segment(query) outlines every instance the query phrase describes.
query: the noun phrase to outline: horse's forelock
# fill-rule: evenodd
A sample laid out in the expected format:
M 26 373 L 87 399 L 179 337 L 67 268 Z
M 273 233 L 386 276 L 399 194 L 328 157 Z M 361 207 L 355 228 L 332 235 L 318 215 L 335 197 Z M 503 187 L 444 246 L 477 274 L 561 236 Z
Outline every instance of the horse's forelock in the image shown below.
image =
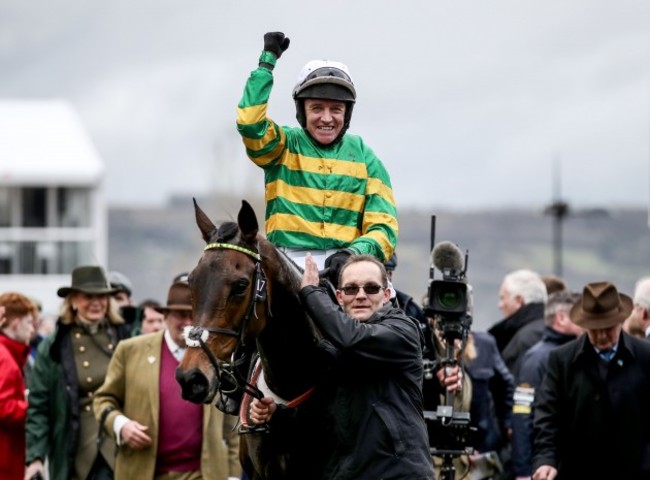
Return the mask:
M 218 228 L 215 241 L 220 242 L 226 242 L 232 240 L 236 237 L 239 232 L 239 228 L 236 222 L 223 222 Z

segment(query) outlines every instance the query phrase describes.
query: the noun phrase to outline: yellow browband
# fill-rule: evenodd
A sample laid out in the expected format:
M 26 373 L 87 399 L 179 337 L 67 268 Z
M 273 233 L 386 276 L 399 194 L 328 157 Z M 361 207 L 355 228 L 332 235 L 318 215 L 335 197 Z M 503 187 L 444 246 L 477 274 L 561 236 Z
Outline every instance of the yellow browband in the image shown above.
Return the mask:
M 203 250 L 218 249 L 229 249 L 238 251 L 246 254 L 250 256 L 260 263 L 262 257 L 257 253 L 253 251 L 240 246 L 234 244 L 224 243 L 210 243 L 205 246 Z

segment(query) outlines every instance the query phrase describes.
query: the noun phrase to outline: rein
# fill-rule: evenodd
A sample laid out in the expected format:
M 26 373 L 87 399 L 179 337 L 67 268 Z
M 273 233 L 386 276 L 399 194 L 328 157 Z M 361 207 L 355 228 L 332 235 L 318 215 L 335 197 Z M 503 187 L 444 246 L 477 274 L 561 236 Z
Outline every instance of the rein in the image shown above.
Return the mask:
M 233 389 L 226 391 L 219 389 L 222 394 L 231 394 L 240 389 L 245 393 L 259 399 L 263 397 L 263 393 L 254 385 L 249 383 L 238 374 L 237 367 L 247 360 L 244 355 L 237 359 L 236 356 L 240 348 L 245 346 L 244 339 L 247 326 L 252 315 L 256 314 L 255 303 L 264 301 L 266 297 L 266 280 L 260 266 L 261 262 L 261 254 L 234 244 L 216 242 L 208 244 L 204 247 L 204 251 L 215 249 L 225 249 L 238 251 L 252 257 L 255 262 L 255 267 L 252 284 L 255 290 L 251 297 L 249 304 L 237 330 L 228 328 L 214 327 L 188 326 L 184 327 L 184 332 L 187 348 L 202 348 L 216 372 L 221 387 L 226 381 L 233 385 Z M 230 363 L 219 363 L 216 357 L 208 347 L 207 342 L 211 334 L 222 334 L 238 338 L 238 344 L 233 353 Z
M 249 417 L 250 413 L 251 395 L 245 394 L 242 400 L 239 416 L 240 427 L 238 428 L 239 433 L 251 433 L 268 430 L 268 424 L 256 425 L 251 422 Z M 300 405 L 311 397 L 315 390 L 313 386 L 295 398 L 289 401 L 277 397 L 273 399 L 277 402 L 290 407 L 296 407 Z M 257 359 L 251 375 L 251 383 L 256 386 L 261 378 L 262 368 L 261 360 Z M 268 390 L 268 386 L 262 385 L 262 389 Z

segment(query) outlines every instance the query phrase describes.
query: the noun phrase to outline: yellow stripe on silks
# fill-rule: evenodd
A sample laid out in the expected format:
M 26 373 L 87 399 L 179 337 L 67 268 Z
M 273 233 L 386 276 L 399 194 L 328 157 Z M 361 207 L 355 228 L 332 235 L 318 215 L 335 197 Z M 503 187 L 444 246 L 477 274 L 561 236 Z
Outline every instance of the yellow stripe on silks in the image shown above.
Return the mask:
M 266 154 L 259 157 L 250 158 L 255 164 L 262 167 L 266 165 L 279 157 L 282 152 L 286 141 L 285 137 L 286 135 L 284 131 L 280 128 L 280 139 L 275 148 Z M 270 127 L 262 139 L 256 140 L 248 138 L 243 138 L 244 145 L 250 150 L 254 151 L 258 151 L 264 148 L 271 142 L 277 138 L 276 133 L 272 125 Z
M 398 227 L 397 220 L 392 215 L 382 212 L 366 211 L 364 216 L 363 229 L 364 233 L 372 225 L 383 224 L 381 225 L 386 225 L 393 229 L 397 237 L 398 231 Z
M 377 241 L 385 256 L 387 252 L 393 251 L 393 245 L 389 241 L 385 234 L 381 231 L 375 230 L 366 233 L 367 236 Z
M 351 243 L 354 239 L 358 237 L 359 233 L 355 227 L 344 226 L 330 223 L 325 223 L 325 228 L 324 232 L 326 238 L 334 238 L 338 240 L 342 241 L 346 243 Z
M 322 159 L 305 156 L 301 154 L 287 152 L 283 160 L 283 165 L 290 170 L 321 174 L 324 172 L 322 167 L 323 163 Z
M 530 414 L 532 410 L 530 406 L 528 405 L 514 405 L 513 408 L 513 413 L 515 414 L 528 415 Z
M 237 107 L 237 124 L 242 125 L 252 125 L 256 124 L 265 120 L 266 108 L 267 104 L 260 105 L 256 105 L 247 107 Z
M 340 160 L 326 160 L 326 166 L 331 168 L 331 174 L 350 176 L 363 179 L 367 177 L 367 169 L 365 163 Z
M 369 178 L 367 186 L 367 194 L 374 194 L 378 195 L 387 201 L 389 201 L 394 207 L 394 201 L 392 191 L 390 188 L 378 179 L 374 178 Z
M 398 226 L 396 218 L 388 214 L 380 212 L 372 212 L 366 211 L 364 218 L 363 233 L 377 241 L 385 256 L 389 257 L 394 250 L 394 246 L 390 241 L 384 229 L 374 229 L 368 232 L 368 228 L 372 225 L 385 225 L 393 230 L 396 239 L 398 235 Z
M 311 173 L 324 174 L 332 174 L 350 176 L 357 178 L 364 179 L 367 177 L 367 171 L 365 163 L 354 162 L 343 160 L 323 158 L 312 157 L 301 154 L 293 153 L 289 153 L 285 156 L 284 165 L 291 170 L 297 170 L 306 171 Z
M 267 229 L 267 233 L 276 230 L 303 232 L 319 238 L 335 238 L 342 241 L 350 242 L 357 236 L 357 232 L 356 228 L 336 225 L 328 223 L 314 222 L 307 221 L 303 218 L 295 215 L 287 214 L 274 214 L 266 221 Z
M 267 184 L 265 189 L 267 202 L 281 196 L 294 203 L 312 205 L 321 208 L 324 206 L 336 208 L 342 208 L 352 210 L 356 212 L 361 211 L 365 200 L 365 196 L 355 194 L 335 191 L 323 190 L 313 188 L 305 187 L 292 186 L 281 180 L 277 180 Z
M 295 215 L 278 213 L 270 216 L 266 222 L 266 226 L 267 234 L 273 231 L 278 230 L 302 232 L 318 237 L 323 237 L 322 222 L 311 222 L 307 221 L 301 217 Z

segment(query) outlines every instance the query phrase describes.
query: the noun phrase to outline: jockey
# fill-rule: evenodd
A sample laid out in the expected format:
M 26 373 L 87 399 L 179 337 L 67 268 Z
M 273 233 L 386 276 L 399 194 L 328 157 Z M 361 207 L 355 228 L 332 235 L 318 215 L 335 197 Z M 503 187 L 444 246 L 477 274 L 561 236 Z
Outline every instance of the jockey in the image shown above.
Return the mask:
M 267 238 L 302 266 L 307 252 L 311 253 L 319 268 L 329 267 L 330 279 L 336 286 L 340 267 L 350 254 L 371 254 L 383 262 L 390 258 L 397 244 L 398 227 L 395 204 L 389 176 L 382 163 L 360 137 L 347 133 L 356 99 L 356 91 L 348 68 L 341 63 L 327 60 L 315 60 L 306 64 L 299 74 L 293 93 L 299 127 L 280 126 L 267 117 L 267 106 L 273 84 L 273 70 L 277 61 L 289 45 L 289 40 L 281 31 L 264 34 L 264 49 L 260 57 L 258 68 L 251 73 L 238 106 L 237 126 L 250 159 L 264 170 L 266 211 L 265 222 Z

